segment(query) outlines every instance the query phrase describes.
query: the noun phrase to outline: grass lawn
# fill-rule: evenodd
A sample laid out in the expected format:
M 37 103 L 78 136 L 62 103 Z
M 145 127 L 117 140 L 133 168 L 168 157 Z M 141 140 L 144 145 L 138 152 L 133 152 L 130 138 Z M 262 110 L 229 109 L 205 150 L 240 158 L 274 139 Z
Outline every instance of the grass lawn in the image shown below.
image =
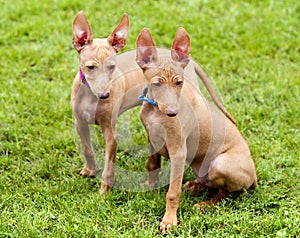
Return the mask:
M 1 72 L 0 85 L 0 237 L 160 237 L 158 227 L 165 210 L 165 198 L 167 186 L 151 191 L 135 191 L 118 187 L 105 197 L 99 197 L 100 178 L 90 179 L 80 177 L 78 173 L 83 165 L 78 139 L 74 128 L 70 100 L 71 85 L 78 68 L 77 54 L 71 45 L 72 36 L 71 25 L 74 17 L 79 10 L 84 10 L 91 24 L 95 37 L 106 37 L 116 25 L 124 12 L 128 12 L 131 22 L 131 27 L 125 50 L 134 50 L 136 37 L 143 27 L 149 28 L 157 45 L 169 48 L 177 28 L 182 25 L 190 34 L 192 46 L 191 55 L 208 72 L 226 107 L 237 120 L 238 127 L 249 144 L 256 167 L 258 178 L 258 188 L 233 199 L 226 199 L 220 206 L 202 213 L 192 208 L 193 204 L 208 198 L 210 194 L 206 191 L 195 195 L 182 192 L 178 214 L 179 226 L 168 233 L 169 237 L 300 237 L 300 163 L 299 157 L 300 135 L 300 70 L 300 1 L 228 1 L 185 0 L 171 1 L 126 1 L 16 0 L 10 1 L 0 0 L 1 6 L 0 31 Z M 119 169 L 116 180 L 116 185 L 146 172 L 146 136 L 138 117 L 139 107 L 122 115 L 118 127 L 121 142 L 118 151 L 117 165 Z M 193 179 L 191 171 L 187 168 L 184 180 Z M 125 130 L 132 133 L 128 142 L 121 132 Z M 94 136 L 94 144 L 103 144 L 100 136 Z M 97 151 L 100 161 L 103 153 L 99 145 Z

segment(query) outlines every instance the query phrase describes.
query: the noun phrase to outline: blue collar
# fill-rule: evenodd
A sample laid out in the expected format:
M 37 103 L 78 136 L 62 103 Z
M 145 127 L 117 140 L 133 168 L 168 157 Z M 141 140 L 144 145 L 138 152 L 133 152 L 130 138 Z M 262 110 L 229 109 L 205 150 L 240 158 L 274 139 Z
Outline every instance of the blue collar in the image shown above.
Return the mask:
M 148 91 L 148 86 L 146 86 L 143 91 L 142 95 L 141 95 L 137 98 L 141 101 L 143 101 L 147 102 L 152 105 L 156 107 L 158 107 L 158 104 L 153 100 L 146 97 L 146 95 Z

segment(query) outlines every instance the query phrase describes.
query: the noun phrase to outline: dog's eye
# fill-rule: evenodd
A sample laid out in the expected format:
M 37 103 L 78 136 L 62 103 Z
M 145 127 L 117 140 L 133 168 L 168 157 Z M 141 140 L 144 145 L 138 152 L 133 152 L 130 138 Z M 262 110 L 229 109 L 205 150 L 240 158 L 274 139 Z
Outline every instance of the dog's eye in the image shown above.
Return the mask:
M 160 87 L 161 85 L 161 83 L 159 82 L 154 82 L 153 85 L 157 87 Z
M 115 69 L 115 65 L 109 65 L 108 68 L 110 70 L 114 70 Z
M 180 80 L 176 82 L 177 87 L 178 86 L 181 86 L 183 82 L 184 81 L 180 81 Z
M 96 67 L 94 65 L 90 65 L 86 67 L 90 70 L 92 70 Z

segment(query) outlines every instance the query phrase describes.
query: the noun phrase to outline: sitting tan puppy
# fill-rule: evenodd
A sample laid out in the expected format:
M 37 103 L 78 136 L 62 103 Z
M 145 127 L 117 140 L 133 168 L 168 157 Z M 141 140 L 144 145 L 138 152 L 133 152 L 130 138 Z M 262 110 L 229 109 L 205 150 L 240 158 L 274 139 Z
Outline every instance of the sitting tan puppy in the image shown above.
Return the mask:
M 170 57 L 159 59 L 155 45 L 148 29 L 143 29 L 137 38 L 137 63 L 142 69 L 148 85 L 148 91 L 146 96 L 152 103 L 144 102 L 140 114 L 141 120 L 147 131 L 151 152 L 148 162 L 150 182 L 157 181 L 161 155 L 170 159 L 171 167 L 169 189 L 166 196 L 166 211 L 160 226 L 162 232 L 177 224 L 177 212 L 181 190 L 185 163 L 188 162 L 197 178 L 192 182 L 187 182 L 186 187 L 190 190 L 195 190 L 207 187 L 218 189 L 218 193 L 212 200 L 200 203 L 200 205 L 209 204 L 216 204 L 226 197 L 231 193 L 252 187 L 256 187 L 257 181 L 255 167 L 247 144 L 236 126 L 223 114 L 212 106 L 184 76 L 184 70 L 190 59 L 190 39 L 187 33 L 183 28 L 179 28 L 172 45 Z

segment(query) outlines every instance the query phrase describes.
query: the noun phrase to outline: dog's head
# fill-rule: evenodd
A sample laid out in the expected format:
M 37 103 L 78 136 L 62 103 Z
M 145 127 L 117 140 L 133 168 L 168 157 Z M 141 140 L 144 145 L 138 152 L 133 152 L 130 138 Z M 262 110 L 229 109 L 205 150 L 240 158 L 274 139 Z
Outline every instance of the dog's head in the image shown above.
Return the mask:
M 108 38 L 102 39 L 93 39 L 92 30 L 83 11 L 80 11 L 76 16 L 73 22 L 72 28 L 73 32 L 73 39 L 72 43 L 74 48 L 77 50 L 79 57 L 80 67 L 92 91 L 97 98 L 104 99 L 110 96 L 111 82 L 116 66 L 116 53 L 120 51 L 125 45 L 129 27 L 129 19 L 127 14 L 124 14 L 121 20 L 117 26 L 109 36 Z
M 181 98 L 181 92 L 184 81 L 184 70 L 190 59 L 190 39 L 188 33 L 181 27 L 177 30 L 171 49 L 171 58 L 163 59 L 158 58 L 156 47 L 154 42 L 148 29 L 143 29 L 140 33 L 137 39 L 137 63 L 142 69 L 147 80 L 149 86 L 148 96 L 156 102 L 160 111 L 169 116 L 176 116 L 178 112 Z

